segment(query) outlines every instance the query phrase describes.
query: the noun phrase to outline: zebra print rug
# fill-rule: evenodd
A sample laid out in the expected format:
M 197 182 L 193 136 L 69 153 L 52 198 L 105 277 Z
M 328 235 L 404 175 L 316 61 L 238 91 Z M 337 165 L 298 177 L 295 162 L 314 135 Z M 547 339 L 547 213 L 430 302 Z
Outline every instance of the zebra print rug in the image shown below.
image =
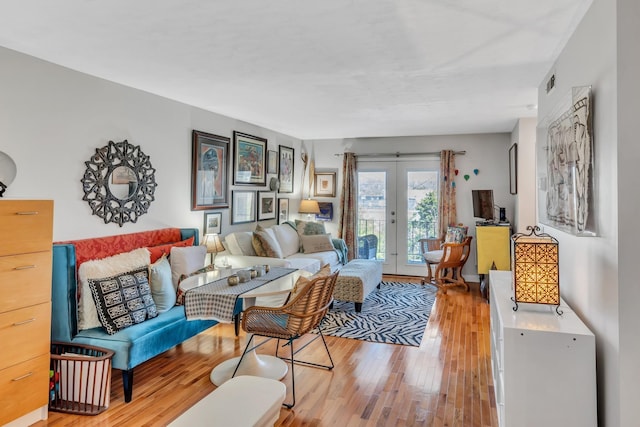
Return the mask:
M 423 286 L 417 283 L 402 283 L 381 281 L 380 289 L 376 289 L 368 295 L 364 302 L 360 313 L 356 313 L 352 302 L 335 301 L 333 307 L 324 318 L 322 325 L 323 334 L 374 342 L 418 346 L 420 345 L 435 298 L 437 288 L 433 285 L 428 284 Z

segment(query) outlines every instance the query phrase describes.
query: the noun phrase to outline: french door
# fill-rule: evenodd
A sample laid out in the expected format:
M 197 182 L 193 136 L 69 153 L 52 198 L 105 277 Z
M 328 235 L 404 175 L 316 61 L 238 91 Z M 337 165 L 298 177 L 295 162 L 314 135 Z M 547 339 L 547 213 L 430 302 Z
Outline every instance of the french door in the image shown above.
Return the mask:
M 437 199 L 439 160 L 431 158 L 422 160 L 413 160 L 373 161 L 359 160 L 357 168 L 358 174 L 358 216 L 359 258 L 370 258 L 363 250 L 363 240 L 372 235 L 377 237 L 376 259 L 383 260 L 383 273 L 388 274 L 410 275 L 423 276 L 427 271 L 420 250 L 418 242 L 420 238 L 436 236 L 437 220 Z

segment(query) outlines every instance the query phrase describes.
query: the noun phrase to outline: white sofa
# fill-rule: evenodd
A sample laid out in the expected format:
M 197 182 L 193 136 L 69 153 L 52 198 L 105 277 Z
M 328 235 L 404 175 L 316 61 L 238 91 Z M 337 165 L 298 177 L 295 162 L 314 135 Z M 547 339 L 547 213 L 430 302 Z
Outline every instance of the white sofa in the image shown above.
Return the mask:
M 279 225 L 274 225 L 263 230 L 273 237 L 279 247 L 282 257 L 266 257 L 257 255 L 252 242 L 254 236 L 252 231 L 239 231 L 228 234 L 224 240 L 225 252 L 218 254 L 217 261 L 226 259 L 229 265 L 235 268 L 240 268 L 264 264 L 302 269 L 314 274 L 320 269 L 322 265 L 329 264 L 333 273 L 346 263 L 346 250 L 342 239 L 330 239 L 338 249 L 307 253 L 303 252 L 301 241 L 306 236 L 300 236 L 293 226 L 286 223 Z

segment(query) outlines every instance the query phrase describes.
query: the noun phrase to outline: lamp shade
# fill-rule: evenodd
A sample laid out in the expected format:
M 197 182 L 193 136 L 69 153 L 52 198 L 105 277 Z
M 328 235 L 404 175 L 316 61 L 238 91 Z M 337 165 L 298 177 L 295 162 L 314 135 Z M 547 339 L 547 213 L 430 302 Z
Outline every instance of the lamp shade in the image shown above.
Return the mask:
M 298 211 L 299 213 L 314 214 L 319 214 L 320 212 L 319 205 L 317 201 L 312 199 L 303 199 L 300 204 L 299 210 Z
M 223 246 L 219 235 L 214 233 L 215 234 L 207 234 L 204 236 L 203 243 L 207 248 L 207 253 L 216 253 L 221 252 L 225 250 L 224 246 Z
M 520 303 L 527 303 L 557 305 L 556 311 L 561 314 L 558 309 L 560 305 L 558 240 L 547 234 L 538 234 L 539 228 L 529 226 L 530 234 L 518 233 L 512 236 L 514 256 L 513 276 L 515 311 Z

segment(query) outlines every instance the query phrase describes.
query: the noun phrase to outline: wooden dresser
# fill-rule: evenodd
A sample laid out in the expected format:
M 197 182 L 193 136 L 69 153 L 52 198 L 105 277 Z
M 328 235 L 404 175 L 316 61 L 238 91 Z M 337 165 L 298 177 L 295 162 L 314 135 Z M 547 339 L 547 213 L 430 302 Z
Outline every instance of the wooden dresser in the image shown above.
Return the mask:
M 0 426 L 19 419 L 20 424 L 27 425 L 47 417 L 49 380 L 52 256 L 53 218 L 53 200 L 0 200 L 0 340 L 2 347 L 0 354 Z

